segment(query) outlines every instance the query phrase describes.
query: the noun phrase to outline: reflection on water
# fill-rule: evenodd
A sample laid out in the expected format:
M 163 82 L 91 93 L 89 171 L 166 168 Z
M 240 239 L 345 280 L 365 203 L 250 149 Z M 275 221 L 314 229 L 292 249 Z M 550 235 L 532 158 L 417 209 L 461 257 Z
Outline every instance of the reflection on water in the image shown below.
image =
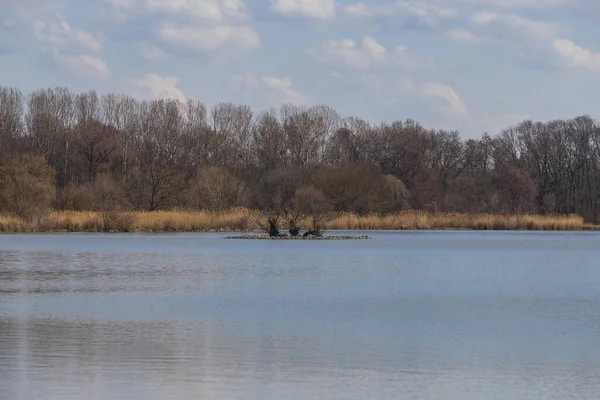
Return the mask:
M 600 271 L 597 267 L 596 234 L 492 233 L 372 233 L 374 240 L 357 242 L 316 242 L 226 241 L 219 235 L 29 235 L 0 237 L 0 399 L 283 399 L 325 398 L 330 399 L 588 399 L 600 397 Z

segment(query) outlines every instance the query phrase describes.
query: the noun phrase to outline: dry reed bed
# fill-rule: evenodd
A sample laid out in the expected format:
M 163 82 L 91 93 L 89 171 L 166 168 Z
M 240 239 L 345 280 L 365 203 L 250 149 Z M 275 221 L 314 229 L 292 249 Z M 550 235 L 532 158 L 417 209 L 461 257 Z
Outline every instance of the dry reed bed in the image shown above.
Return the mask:
M 203 232 L 212 231 L 235 232 L 246 232 L 256 230 L 260 228 L 254 217 L 262 218 L 264 215 L 241 208 L 223 212 L 187 211 L 127 212 L 111 212 L 105 213 L 91 212 L 54 211 L 37 223 L 28 222 L 8 215 L 0 215 L 0 232 L 100 232 L 106 231 L 129 232 Z M 382 216 L 376 215 L 359 216 L 351 213 L 339 213 L 334 215 L 325 222 L 325 229 L 330 230 L 449 230 L 453 229 L 476 230 L 552 230 L 577 231 L 585 229 L 591 229 L 591 225 L 586 225 L 581 217 L 574 215 L 565 216 L 468 214 L 454 213 L 432 213 L 417 211 L 404 211 L 404 212 Z
M 544 216 L 540 215 L 504 215 L 449 213 L 432 213 L 416 211 L 406 211 L 400 213 L 381 216 L 374 215 L 366 216 L 359 216 L 349 213 L 343 213 L 327 222 L 327 229 L 344 230 L 446 230 L 454 229 L 475 230 L 551 230 L 578 231 L 583 229 L 584 222 L 581 217 L 574 215 L 563 216 L 559 215 Z

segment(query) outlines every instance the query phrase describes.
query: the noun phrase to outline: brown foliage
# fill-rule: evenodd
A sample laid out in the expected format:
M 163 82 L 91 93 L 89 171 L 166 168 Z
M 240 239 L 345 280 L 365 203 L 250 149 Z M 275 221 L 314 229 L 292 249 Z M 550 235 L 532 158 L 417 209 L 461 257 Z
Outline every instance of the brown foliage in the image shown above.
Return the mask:
M 323 192 L 310 185 L 300 187 L 295 193 L 292 200 L 292 207 L 301 213 L 307 215 L 322 214 L 331 211 L 331 205 L 326 198 Z
M 531 209 L 535 198 L 537 194 L 537 189 L 535 183 L 527 172 L 521 169 L 513 167 L 507 167 L 502 171 L 498 172 L 495 179 L 501 201 L 510 213 L 528 213 Z
M 310 230 L 314 236 L 321 236 L 323 232 L 323 221 L 329 211 L 331 211 L 331 205 L 327 200 L 324 194 L 313 186 L 303 186 L 298 189 L 294 195 L 292 202 L 293 209 L 308 218 L 310 226 Z
M 399 210 L 407 206 L 407 199 L 408 193 L 402 181 L 391 175 L 383 176 L 377 168 L 364 165 L 349 165 L 335 168 L 318 170 L 314 175 L 312 181 L 315 187 L 323 192 L 328 201 L 332 206 L 334 211 L 349 211 L 361 214 Z
M 137 219 L 136 213 L 132 211 L 122 211 L 117 208 L 113 208 L 115 209 L 101 210 L 99 214 L 102 224 L 103 231 L 108 232 L 132 232 Z
M 51 167 L 47 165 L 43 157 L 30 155 L 20 155 L 10 159 L 0 167 L 0 210 L 13 214 L 27 220 L 36 220 L 42 217 L 49 211 L 55 196 L 54 178 L 55 172 Z
M 267 174 L 259 185 L 257 196 L 257 204 L 259 208 L 273 212 L 283 212 L 283 210 L 290 207 L 294 195 L 299 187 L 303 184 L 304 180 L 303 174 L 300 170 L 288 169 L 278 169 Z
M 212 211 L 221 211 L 233 208 L 239 205 L 243 199 L 244 191 L 244 184 L 225 168 L 208 166 L 199 169 L 196 178 L 192 181 L 190 189 L 188 205 L 193 208 L 198 209 L 204 209 Z
M 123 187 L 116 181 L 112 175 L 105 173 L 103 173 L 98 175 L 93 183 L 88 187 L 92 195 L 92 207 L 97 210 L 126 209 L 130 207 L 130 205 Z
M 64 188 L 63 188 L 58 191 L 55 205 L 55 209 L 60 210 L 81 211 L 93 209 L 94 199 L 94 192 L 88 187 L 75 187 L 69 186 Z
M 381 204 L 381 211 L 386 213 L 400 211 L 408 207 L 408 201 L 409 193 L 404 183 L 398 178 L 390 174 L 383 176 L 383 186 Z
M 355 165 L 317 171 L 313 177 L 312 181 L 315 187 L 323 192 L 332 204 L 334 211 L 341 211 L 345 210 L 360 213 L 366 213 L 372 211 L 374 207 L 374 202 L 373 195 L 378 189 L 376 181 L 379 175 L 375 168 L 366 166 Z

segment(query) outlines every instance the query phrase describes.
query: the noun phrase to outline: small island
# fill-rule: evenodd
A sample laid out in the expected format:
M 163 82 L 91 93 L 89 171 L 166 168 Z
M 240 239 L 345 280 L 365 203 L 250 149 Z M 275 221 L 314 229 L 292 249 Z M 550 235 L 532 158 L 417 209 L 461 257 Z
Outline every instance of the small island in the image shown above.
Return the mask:
M 310 187 L 300 188 L 288 201 L 282 201 L 281 197 L 275 196 L 271 202 L 265 222 L 264 214 L 260 215 L 250 214 L 256 223 L 266 233 L 260 234 L 248 234 L 236 236 L 228 236 L 227 239 L 258 239 L 301 240 L 344 240 L 371 239 L 365 235 L 356 236 L 344 235 L 324 235 L 324 220 L 330 210 L 330 206 L 322 194 Z M 281 226 L 287 227 L 288 233 L 281 232 Z M 306 230 L 302 233 L 302 225 L 306 225 Z
M 266 234 L 246 234 L 242 235 L 232 236 L 227 236 L 226 239 L 248 239 L 261 240 L 259 239 L 268 240 L 359 240 L 372 239 L 367 235 L 354 236 L 350 235 L 329 235 L 315 236 L 311 235 L 307 236 L 293 236 L 285 234 L 278 236 L 273 237 Z

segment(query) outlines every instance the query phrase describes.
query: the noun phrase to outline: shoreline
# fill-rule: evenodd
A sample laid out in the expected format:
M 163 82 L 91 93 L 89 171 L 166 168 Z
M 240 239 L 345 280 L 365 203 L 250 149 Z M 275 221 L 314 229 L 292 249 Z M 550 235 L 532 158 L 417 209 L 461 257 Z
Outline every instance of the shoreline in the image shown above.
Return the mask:
M 223 212 L 189 211 L 165 211 L 143 212 L 131 211 L 102 213 L 93 211 L 52 211 L 38 222 L 29 222 L 12 216 L 0 214 L 0 233 L 108 233 L 112 232 L 153 233 L 229 233 L 250 234 L 262 231 L 255 218 L 266 218 L 265 214 L 241 208 Z M 575 215 L 509 215 L 487 214 L 435 213 L 409 210 L 398 213 L 383 215 L 367 215 L 361 216 L 351 213 L 333 213 L 323 224 L 324 231 L 509 231 L 600 231 L 600 225 L 587 223 L 580 217 Z M 281 229 L 282 233 L 286 233 L 287 229 L 282 224 Z M 303 231 L 308 227 L 302 226 Z

